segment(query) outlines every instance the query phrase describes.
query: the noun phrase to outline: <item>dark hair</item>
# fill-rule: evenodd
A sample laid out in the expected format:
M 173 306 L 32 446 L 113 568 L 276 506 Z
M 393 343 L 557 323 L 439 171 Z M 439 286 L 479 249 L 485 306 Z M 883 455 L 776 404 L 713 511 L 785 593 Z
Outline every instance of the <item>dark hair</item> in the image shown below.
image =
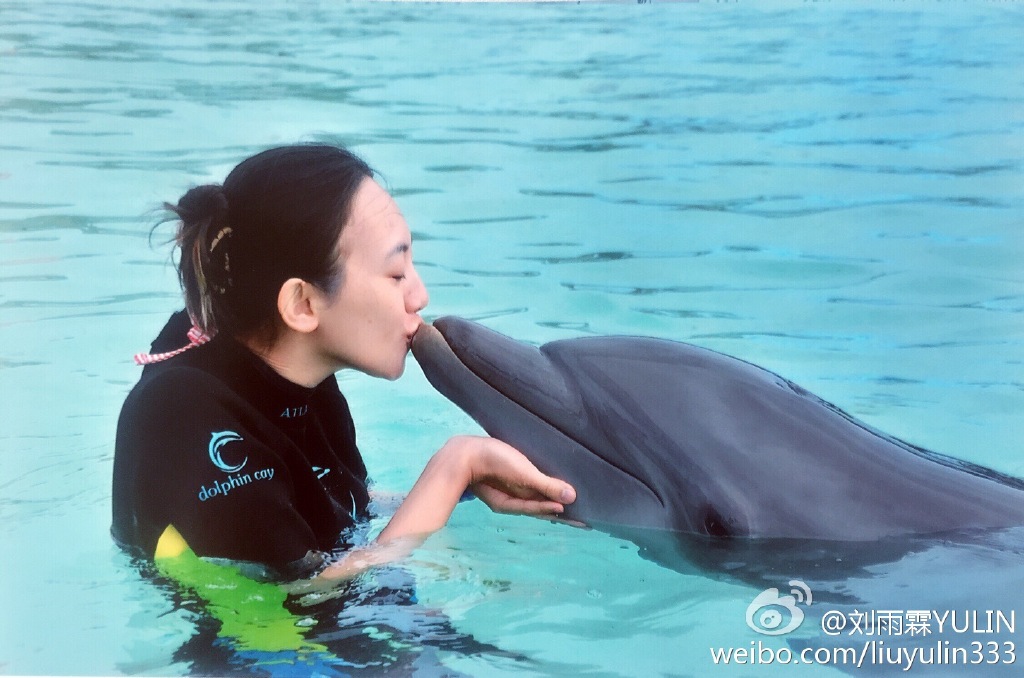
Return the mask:
M 352 198 L 362 181 L 373 176 L 372 168 L 354 154 L 338 146 L 304 144 L 269 149 L 247 159 L 233 169 L 222 185 L 212 184 L 191 188 L 175 205 L 165 205 L 180 221 L 175 240 L 180 249 L 178 272 L 190 316 L 207 333 L 224 332 L 238 338 L 273 343 L 279 327 L 277 300 L 281 285 L 290 278 L 300 278 L 332 295 L 344 277 L 338 265 L 338 240 L 351 211 Z

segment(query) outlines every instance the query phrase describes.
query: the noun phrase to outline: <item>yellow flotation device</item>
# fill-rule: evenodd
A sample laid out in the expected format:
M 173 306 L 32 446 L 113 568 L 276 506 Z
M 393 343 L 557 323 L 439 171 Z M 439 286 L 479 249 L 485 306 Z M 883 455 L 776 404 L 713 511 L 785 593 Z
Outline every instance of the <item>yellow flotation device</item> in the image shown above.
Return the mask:
M 300 655 L 307 653 L 329 653 L 328 649 L 322 645 L 308 641 L 304 635 L 316 620 L 295 616 L 285 608 L 286 592 L 276 584 L 257 581 L 243 575 L 237 567 L 209 562 L 197 556 L 174 526 L 169 524 L 158 541 L 154 556 L 155 564 L 160 573 L 192 591 L 205 602 L 205 609 L 222 624 L 219 636 L 233 642 L 238 649 L 271 652 L 294 652 Z

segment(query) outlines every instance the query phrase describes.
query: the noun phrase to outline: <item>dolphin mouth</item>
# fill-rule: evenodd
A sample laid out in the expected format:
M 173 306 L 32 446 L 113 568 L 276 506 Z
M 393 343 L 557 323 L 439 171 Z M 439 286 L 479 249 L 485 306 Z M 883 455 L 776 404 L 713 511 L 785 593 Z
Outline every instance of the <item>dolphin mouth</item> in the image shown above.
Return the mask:
M 453 337 L 465 321 L 446 316 L 420 326 L 413 338 L 412 345 L 413 355 L 424 369 L 435 388 L 471 375 L 484 385 L 561 433 L 576 440 L 539 411 L 556 407 L 571 407 L 572 396 L 563 383 L 547 382 L 544 389 L 531 387 L 519 376 L 505 373 L 495 365 L 494 355 L 485 355 L 489 352 L 508 355 L 510 349 L 518 348 L 525 356 L 524 362 L 534 371 L 547 367 L 552 369 L 548 360 L 536 349 L 493 332 L 494 342 L 499 342 L 502 346 L 485 346 L 483 351 L 474 351 L 470 343 L 461 337 Z M 471 408 L 471 403 L 463 402 L 447 389 L 438 388 L 444 395 L 463 408 Z M 525 401 L 546 402 L 547 407 L 531 407 Z M 444 379 L 435 380 L 435 376 L 443 375 Z M 511 377 L 504 380 L 501 376 Z
M 509 402 L 520 408 L 595 458 L 600 460 L 645 488 L 658 503 L 665 507 L 665 499 L 647 480 L 628 469 L 616 460 L 599 453 L 555 420 L 554 413 L 579 421 L 584 417 L 583 406 L 577 394 L 562 380 L 555 379 L 557 370 L 549 358 L 537 348 L 457 317 L 445 316 L 434 320 L 432 324 L 423 323 L 413 338 L 412 351 L 431 383 L 445 396 L 479 422 L 483 423 L 469 398 L 459 398 L 458 381 L 470 376 Z M 496 366 L 497 360 L 518 359 L 530 368 L 525 375 L 506 373 Z M 458 335 L 465 334 L 469 328 L 478 328 L 489 335 L 493 341 L 473 343 Z M 528 378 L 533 374 L 543 374 L 545 378 L 534 384 Z

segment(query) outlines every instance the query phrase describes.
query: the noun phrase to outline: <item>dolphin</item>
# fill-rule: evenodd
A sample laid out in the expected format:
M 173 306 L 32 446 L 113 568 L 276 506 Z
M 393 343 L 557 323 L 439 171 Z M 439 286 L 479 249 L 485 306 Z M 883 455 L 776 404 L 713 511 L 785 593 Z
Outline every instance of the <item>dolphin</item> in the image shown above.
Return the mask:
M 564 517 L 637 542 L 635 535 L 667 532 L 704 538 L 790 540 L 860 543 L 895 538 L 1024 525 L 1024 482 L 996 471 L 919 448 L 874 429 L 786 379 L 743 360 L 689 344 L 648 337 L 588 337 L 555 341 L 536 348 L 459 317 L 443 317 L 421 327 L 411 347 L 429 382 L 494 436 L 521 450 L 540 470 L 575 485 L 578 499 L 566 508 Z

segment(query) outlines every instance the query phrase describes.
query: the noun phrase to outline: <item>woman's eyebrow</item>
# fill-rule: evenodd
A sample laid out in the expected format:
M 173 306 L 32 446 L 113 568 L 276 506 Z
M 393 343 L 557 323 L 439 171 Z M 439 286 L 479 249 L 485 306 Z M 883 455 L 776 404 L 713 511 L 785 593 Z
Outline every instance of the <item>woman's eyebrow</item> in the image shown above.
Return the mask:
M 409 251 L 412 248 L 408 242 L 404 242 L 397 245 L 386 255 L 386 259 L 389 259 L 394 256 L 398 255 L 402 255 Z

